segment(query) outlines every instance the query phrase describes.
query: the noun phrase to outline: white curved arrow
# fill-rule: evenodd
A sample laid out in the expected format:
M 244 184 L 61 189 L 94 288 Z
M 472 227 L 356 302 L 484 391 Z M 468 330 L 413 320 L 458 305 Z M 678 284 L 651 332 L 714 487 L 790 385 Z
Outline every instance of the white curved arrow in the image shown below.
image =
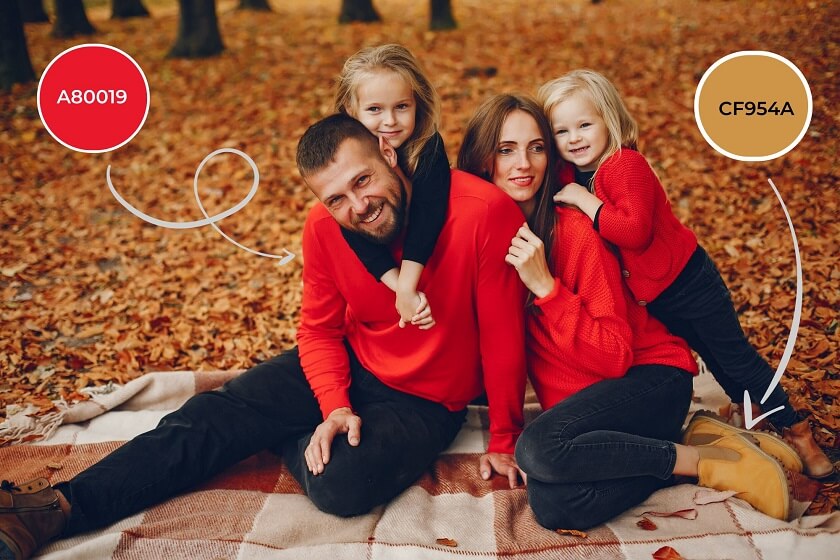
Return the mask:
M 222 148 L 212 152 L 205 157 L 199 165 L 194 176 L 194 193 L 198 206 L 206 219 L 186 222 L 177 222 L 161 220 L 145 213 L 133 206 L 122 197 L 112 183 L 110 176 L 110 164 L 106 170 L 106 181 L 110 190 L 117 201 L 132 214 L 148 223 L 170 229 L 190 229 L 209 225 L 227 240 L 238 247 L 253 254 L 269 258 L 279 259 L 278 265 L 284 265 L 294 259 L 295 254 L 283 248 L 285 255 L 277 255 L 253 250 L 237 242 L 224 233 L 215 223 L 238 212 L 248 204 L 257 193 L 259 182 L 259 171 L 254 161 L 245 153 L 239 150 L 231 148 Z M 201 170 L 208 161 L 220 153 L 232 153 L 245 159 L 253 171 L 254 179 L 250 190 L 244 199 L 234 206 L 211 217 L 207 213 L 200 199 L 198 189 L 198 181 Z
M 767 179 L 780 203 L 788 223 L 792 239 L 795 256 L 796 272 L 796 292 L 794 313 L 788 340 L 778 367 L 772 380 L 760 402 L 763 404 L 769 397 L 773 390 L 779 382 L 785 371 L 793 351 L 798 332 L 801 316 L 803 293 L 802 270 L 797 238 L 791 218 L 780 194 L 771 179 Z M 747 390 L 744 390 L 744 420 L 746 428 L 750 429 L 760 421 L 772 414 L 784 408 L 784 406 L 780 406 L 763 414 L 755 419 L 752 418 L 751 398 Z

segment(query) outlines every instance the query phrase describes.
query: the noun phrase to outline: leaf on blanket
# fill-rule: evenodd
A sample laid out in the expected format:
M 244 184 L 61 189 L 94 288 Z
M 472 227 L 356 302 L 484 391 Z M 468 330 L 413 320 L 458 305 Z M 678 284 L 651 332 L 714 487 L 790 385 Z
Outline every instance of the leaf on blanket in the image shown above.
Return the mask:
M 581 538 L 588 538 L 588 534 L 582 531 L 567 529 L 556 529 L 555 532 L 560 535 L 568 535 Z
M 719 491 L 707 489 L 701 489 L 696 492 L 694 498 L 694 503 L 698 505 L 703 505 L 722 502 L 731 497 L 735 496 L 739 492 L 733 491 Z
M 439 538 L 435 540 L 437 544 L 449 547 L 458 547 L 458 544 L 455 540 L 447 538 Z
M 63 468 L 63 465 L 59 463 L 51 462 L 46 465 L 48 469 L 55 470 L 59 470 Z
M 686 519 L 693 520 L 697 518 L 697 509 L 685 509 L 673 512 L 660 512 L 648 511 L 643 513 L 642 515 L 648 515 L 658 517 L 680 517 Z
M 654 560 L 685 560 L 676 550 L 669 546 L 666 546 L 661 548 L 654 552 L 652 556 Z
M 656 524 L 649 519 L 644 517 L 638 521 L 637 521 L 636 525 L 640 528 L 647 531 L 652 531 L 658 528 Z

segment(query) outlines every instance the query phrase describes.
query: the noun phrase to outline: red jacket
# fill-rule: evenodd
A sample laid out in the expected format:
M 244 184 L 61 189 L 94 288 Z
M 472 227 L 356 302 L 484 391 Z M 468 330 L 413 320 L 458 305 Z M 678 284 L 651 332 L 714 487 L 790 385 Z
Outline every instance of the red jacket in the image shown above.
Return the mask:
M 490 452 L 512 453 L 522 426 L 525 374 L 523 301 L 525 293 L 514 268 L 504 262 L 512 237 L 525 220 L 518 208 L 506 194 L 479 178 L 457 170 L 452 172 L 449 210 L 437 244 L 421 276 L 418 290 L 425 292 L 437 325 L 425 332 L 413 327 L 399 328 L 394 293 L 368 273 L 343 238 L 338 225 L 321 203 L 314 207 L 307 218 L 303 234 L 304 284 L 300 326 L 297 333 L 301 363 L 325 417 L 335 408 L 351 406 L 348 390 L 350 382 L 346 338 L 362 365 L 389 387 L 443 404 L 449 410 L 460 410 L 486 389 L 490 410 Z M 400 248 L 394 247 L 394 254 L 399 262 Z
M 638 304 L 643 306 L 657 297 L 673 282 L 683 269 L 697 246 L 697 237 L 674 216 L 664 189 L 645 158 L 637 151 L 623 147 L 601 165 L 594 176 L 594 193 L 604 202 L 598 218 L 600 236 L 618 248 L 623 274 Z M 559 173 L 560 183 L 564 185 L 574 181 L 574 170 L 571 164 L 561 161 Z
M 555 240 L 552 260 L 555 282 L 554 290 L 545 297 L 535 300 L 539 313 L 529 313 L 527 317 L 527 354 L 529 374 L 542 407 L 547 409 L 567 397 L 603 379 L 623 377 L 630 366 L 648 364 L 668 365 L 681 368 L 696 374 L 697 367 L 685 342 L 669 333 L 662 324 L 633 302 L 632 295 L 621 280 L 616 259 L 593 229 L 589 220 L 582 212 L 568 207 L 558 207 Z

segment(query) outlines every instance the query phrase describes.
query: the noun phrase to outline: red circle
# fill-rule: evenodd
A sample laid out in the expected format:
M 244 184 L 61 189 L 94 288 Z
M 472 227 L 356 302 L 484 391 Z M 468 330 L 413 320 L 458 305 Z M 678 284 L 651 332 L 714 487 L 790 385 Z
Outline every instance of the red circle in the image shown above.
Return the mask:
M 63 145 L 77 151 L 92 153 L 106 152 L 118 148 L 132 139 L 140 131 L 148 113 L 150 98 L 148 84 L 140 66 L 126 53 L 112 46 L 101 44 L 86 44 L 73 47 L 56 56 L 49 64 L 41 77 L 37 96 L 39 113 L 43 123 L 52 136 Z

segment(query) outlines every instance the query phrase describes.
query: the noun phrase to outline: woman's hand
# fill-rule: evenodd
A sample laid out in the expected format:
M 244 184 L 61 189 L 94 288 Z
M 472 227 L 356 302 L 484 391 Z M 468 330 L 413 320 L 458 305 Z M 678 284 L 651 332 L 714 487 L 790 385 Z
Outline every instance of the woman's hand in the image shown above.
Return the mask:
M 539 298 L 545 297 L 553 290 L 555 281 L 548 267 L 542 240 L 532 232 L 526 223 L 517 231 L 505 259 L 507 263 L 515 267 L 524 285 Z
M 514 457 L 512 454 L 496 453 L 486 453 L 480 457 L 479 462 L 480 475 L 483 480 L 489 480 L 493 472 L 497 473 L 508 478 L 509 484 L 511 489 L 518 487 L 518 476 L 521 476 L 523 482 L 527 483 L 527 476 L 518 466 Z

